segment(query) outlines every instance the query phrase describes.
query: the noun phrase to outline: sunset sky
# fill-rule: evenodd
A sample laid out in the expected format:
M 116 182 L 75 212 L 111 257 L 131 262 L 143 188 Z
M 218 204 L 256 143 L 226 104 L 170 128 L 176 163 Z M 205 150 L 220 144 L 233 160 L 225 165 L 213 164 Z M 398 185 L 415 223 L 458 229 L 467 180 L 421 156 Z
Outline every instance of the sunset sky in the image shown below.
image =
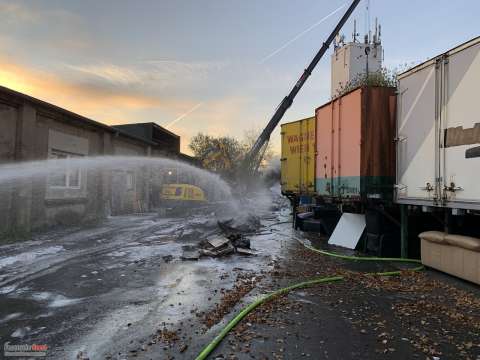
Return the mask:
M 188 0 L 98 1 L 34 0 L 28 1 L 0 1 L 0 85 L 31 95 L 104 123 L 115 124 L 138 122 L 157 122 L 182 136 L 182 150 L 187 152 L 189 138 L 200 131 L 214 135 L 228 135 L 241 138 L 245 130 L 262 129 L 281 100 L 288 92 L 346 8 L 345 0 L 303 0 L 299 1 L 275 0 Z M 407 63 L 417 63 L 479 35 L 478 27 L 479 1 L 424 0 L 420 1 L 370 0 L 370 13 L 372 25 L 376 15 L 381 21 L 386 65 L 391 68 Z M 284 118 L 284 122 L 313 115 L 315 108 L 328 100 L 330 83 L 329 57 L 325 57 Z M 365 5 L 367 1 L 363 0 L 344 30 L 349 40 L 353 25 L 353 17 L 357 19 L 359 31 L 363 34 L 366 16 Z M 272 139 L 275 150 L 279 149 L 278 129 Z M 326 16 L 343 6 L 345 7 L 323 21 Z

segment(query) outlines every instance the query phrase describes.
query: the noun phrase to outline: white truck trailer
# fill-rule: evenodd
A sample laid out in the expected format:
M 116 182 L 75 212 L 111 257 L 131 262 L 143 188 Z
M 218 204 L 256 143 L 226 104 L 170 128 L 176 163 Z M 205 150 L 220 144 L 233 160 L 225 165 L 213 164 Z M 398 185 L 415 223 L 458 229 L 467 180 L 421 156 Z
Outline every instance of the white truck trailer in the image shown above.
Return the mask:
M 445 207 L 455 209 L 480 210 L 480 36 L 407 71 L 398 77 L 397 138 L 397 181 L 396 201 L 401 204 L 420 205 L 434 207 Z
M 396 149 L 397 149 L 395 200 L 401 207 L 401 244 L 402 256 L 412 255 L 412 250 L 421 249 L 422 262 L 426 265 L 480 284 L 480 94 L 480 36 L 409 70 L 398 76 Z M 414 244 L 409 251 L 409 244 Z

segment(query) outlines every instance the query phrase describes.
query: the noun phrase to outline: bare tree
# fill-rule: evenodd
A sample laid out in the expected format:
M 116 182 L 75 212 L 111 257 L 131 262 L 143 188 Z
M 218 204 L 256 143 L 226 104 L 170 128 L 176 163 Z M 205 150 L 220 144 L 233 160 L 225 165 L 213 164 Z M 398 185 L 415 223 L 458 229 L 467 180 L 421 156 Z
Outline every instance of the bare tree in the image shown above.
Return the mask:
M 217 173 L 228 179 L 232 179 L 237 176 L 244 159 L 246 155 L 257 139 L 260 132 L 256 130 L 252 129 L 244 132 L 243 140 L 241 141 L 229 136 L 217 137 L 199 133 L 192 138 L 189 146 L 196 158 L 200 160 L 204 168 Z M 274 153 L 271 144 L 268 144 L 262 161 L 260 165 L 260 170 L 265 170 L 273 157 Z
M 244 147 L 237 139 L 230 137 L 215 137 L 201 133 L 199 133 L 192 138 L 189 146 L 195 155 L 201 162 L 204 168 L 217 173 L 225 177 L 229 177 L 234 176 L 238 166 L 243 160 L 245 152 Z

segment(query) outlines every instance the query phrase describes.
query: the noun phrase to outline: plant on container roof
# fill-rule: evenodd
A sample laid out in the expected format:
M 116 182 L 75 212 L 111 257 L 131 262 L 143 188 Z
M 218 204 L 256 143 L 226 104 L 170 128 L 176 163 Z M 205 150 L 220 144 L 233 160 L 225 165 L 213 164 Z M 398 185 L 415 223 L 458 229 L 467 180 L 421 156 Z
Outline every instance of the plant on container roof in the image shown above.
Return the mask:
M 397 72 L 393 70 L 388 70 L 387 68 L 383 68 L 375 72 L 371 72 L 367 74 L 359 74 L 339 89 L 336 96 L 333 98 L 339 97 L 358 88 L 367 86 L 368 87 L 397 87 L 397 77 L 396 79 Z

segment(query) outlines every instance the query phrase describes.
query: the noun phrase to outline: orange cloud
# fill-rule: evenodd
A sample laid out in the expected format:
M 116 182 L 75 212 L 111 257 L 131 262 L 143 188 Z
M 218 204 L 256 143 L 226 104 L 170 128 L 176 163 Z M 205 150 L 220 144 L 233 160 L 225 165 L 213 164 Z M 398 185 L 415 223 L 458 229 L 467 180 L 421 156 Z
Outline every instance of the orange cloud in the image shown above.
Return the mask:
M 253 122 L 249 120 L 247 113 L 250 109 L 248 105 L 251 100 L 249 98 L 238 96 L 231 96 L 204 102 L 196 110 L 173 125 L 170 130 L 181 136 L 181 148 L 183 152 L 190 153 L 188 146 L 191 138 L 200 132 L 214 136 L 232 136 L 238 138 L 242 138 L 244 129 L 252 126 Z
M 110 83 L 82 82 L 82 78 L 73 76 L 70 81 L 57 74 L 15 63 L 9 59 L 0 58 L 0 85 L 19 91 L 98 121 L 112 125 L 117 124 L 152 121 L 165 125 L 181 117 L 181 119 L 173 124 L 171 130 L 181 136 L 181 148 L 183 152 L 191 153 L 188 147 L 191 137 L 200 132 L 206 133 L 216 136 L 226 135 L 242 138 L 245 129 L 250 129 L 259 126 L 258 118 L 252 118 L 251 98 L 238 96 L 230 96 L 203 102 L 200 107 L 197 99 L 191 99 L 156 96 L 138 91 L 132 90 L 128 83 L 135 80 L 135 75 L 131 73 L 125 73 L 114 67 L 101 73 L 115 80 Z M 89 70 L 99 70 L 91 68 Z M 190 112 L 192 108 L 196 109 Z
M 78 83 L 66 80 L 55 74 L 24 66 L 5 60 L 0 59 L 0 85 L 4 86 L 54 104 L 85 116 L 94 118 L 98 121 L 133 122 L 131 116 L 133 112 L 153 108 L 175 113 L 180 112 L 194 105 L 195 101 L 159 97 L 132 91 L 124 87 L 112 87 L 108 88 L 90 83 Z

